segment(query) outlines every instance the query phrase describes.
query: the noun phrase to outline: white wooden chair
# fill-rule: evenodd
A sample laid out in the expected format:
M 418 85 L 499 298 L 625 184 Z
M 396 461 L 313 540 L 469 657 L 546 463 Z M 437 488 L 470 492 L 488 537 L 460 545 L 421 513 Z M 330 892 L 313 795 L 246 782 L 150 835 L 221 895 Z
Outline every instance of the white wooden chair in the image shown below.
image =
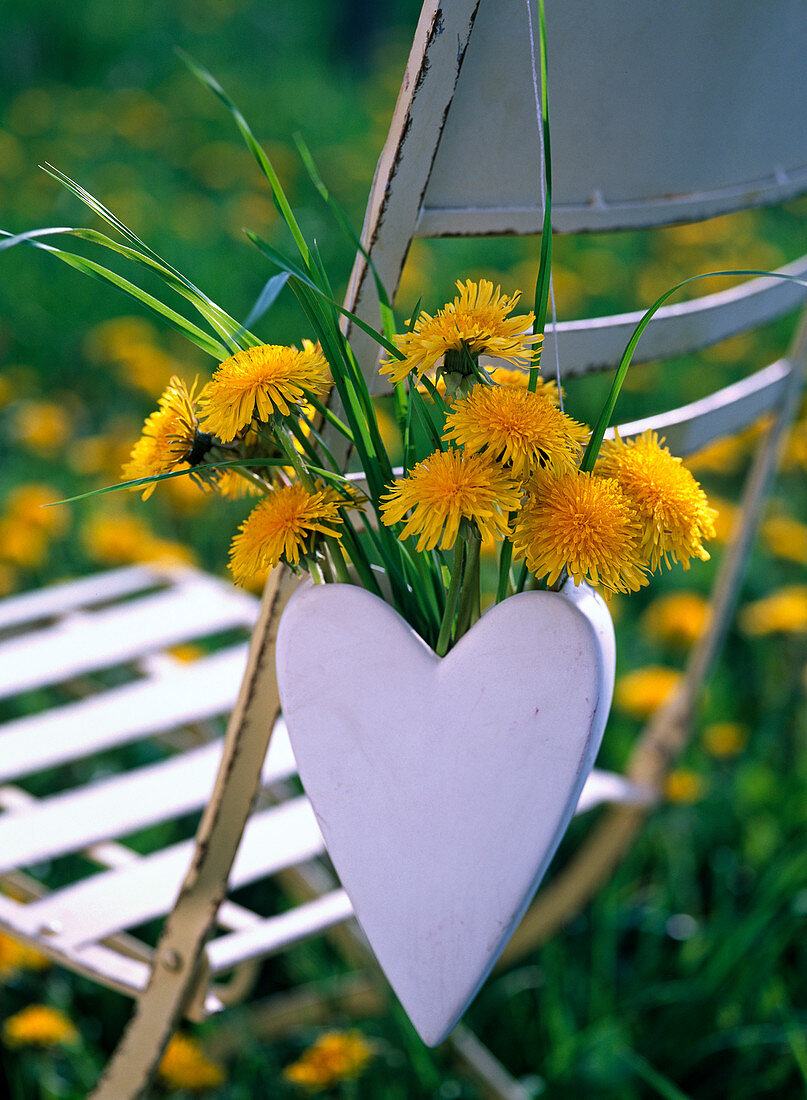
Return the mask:
M 277 620 L 296 582 L 284 568 L 271 576 L 261 602 L 194 570 L 141 567 L 114 571 L 0 603 L 0 694 L 21 712 L 0 728 L 0 876 L 0 927 L 38 947 L 59 962 L 137 1000 L 131 1023 L 94 1096 L 98 1100 L 124 1100 L 142 1092 L 179 1017 L 202 1020 L 245 992 L 255 962 L 315 934 L 335 934 L 348 957 L 360 964 L 367 957 L 347 899 L 322 861 L 323 844 L 309 802 L 288 784 L 296 771 L 279 712 L 273 665 Z M 693 36 L 704 5 L 624 0 L 624 20 L 613 15 L 616 5 L 548 4 L 550 99 L 555 172 L 555 229 L 560 232 L 646 227 L 714 216 L 754 203 L 777 202 L 807 190 L 807 134 L 792 103 L 807 103 L 807 73 L 802 66 L 807 28 L 792 1 L 720 0 L 709 8 L 722 23 L 720 43 Z M 363 239 L 390 291 L 395 288 L 413 235 L 535 233 L 540 229 L 539 146 L 526 5 L 519 0 L 426 0 L 369 204 Z M 758 449 L 745 489 L 742 524 L 722 561 L 709 631 L 694 648 L 681 688 L 644 731 L 625 776 L 594 772 L 577 812 L 612 802 L 570 863 L 541 891 L 503 957 L 503 963 L 536 945 L 592 895 L 638 831 L 688 733 L 694 701 L 726 628 L 781 439 L 796 407 L 807 349 L 803 325 L 788 356 L 706 399 L 622 427 L 625 436 L 656 426 L 682 456 L 767 414 L 772 422 Z M 795 283 L 755 280 L 662 310 L 638 346 L 644 361 L 701 349 L 795 309 L 804 293 Z M 544 371 L 552 369 L 555 335 L 564 377 L 614 367 L 640 315 L 623 315 L 549 326 Z M 449 1040 L 492 1096 L 520 1096 L 517 1085 L 464 1027 Z M 119 839 L 202 809 L 196 837 L 144 852 Z M 277 876 L 295 904 L 281 913 L 254 912 L 226 895 L 266 876 Z M 92 768 L 97 753 L 157 738 L 164 757 L 114 776 Z M 86 781 L 38 799 L 20 785 L 31 775 L 82 761 Z M 227 642 L 189 664 L 169 652 L 176 645 L 236 631 L 252 641 Z M 376 322 L 373 283 L 359 257 L 347 303 Z M 347 1004 L 375 1003 L 376 976 L 364 972 L 341 987 Z M 302 994 L 287 1001 L 294 1019 L 317 1011 L 317 998 Z M 368 376 L 379 389 L 374 349 L 355 333 Z M 55 861 L 79 853 L 91 864 L 58 863 L 60 886 L 46 886 Z M 154 948 L 135 930 L 157 918 L 163 923 Z M 211 723 L 232 711 L 223 739 Z M 807 258 L 786 270 L 807 277 Z

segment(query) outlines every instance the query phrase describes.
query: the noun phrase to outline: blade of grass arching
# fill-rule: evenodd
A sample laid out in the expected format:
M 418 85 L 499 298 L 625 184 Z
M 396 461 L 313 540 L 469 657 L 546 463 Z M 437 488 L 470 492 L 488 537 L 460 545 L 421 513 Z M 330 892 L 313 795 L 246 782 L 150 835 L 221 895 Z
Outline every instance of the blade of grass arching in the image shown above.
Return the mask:
M 621 1056 L 643 1083 L 651 1087 L 657 1095 L 667 1100 L 692 1100 L 689 1096 L 683 1092 L 671 1081 L 652 1066 L 649 1062 L 636 1052 L 628 1048 L 622 1048 Z
M 500 551 L 498 581 L 495 602 L 498 604 L 506 598 L 509 580 L 513 549 L 512 543 L 507 539 L 502 542 Z
M 645 313 L 637 325 L 619 362 L 611 388 L 590 437 L 581 465 L 583 472 L 593 470 L 606 430 L 609 425 L 626 375 L 634 354 L 638 341 L 655 314 L 673 294 L 688 284 L 707 278 L 746 276 L 763 276 L 793 282 L 807 288 L 807 280 L 781 272 L 770 272 L 753 269 L 736 269 L 703 273 L 686 278 L 661 295 Z
M 244 460 L 240 459 L 201 464 L 163 474 L 125 481 L 93 490 L 71 497 L 48 503 L 42 507 L 50 507 L 74 502 L 91 497 L 110 493 L 122 490 L 132 490 L 162 481 L 194 474 L 202 470 L 209 470 L 240 466 L 245 467 L 275 467 L 288 465 L 287 459 Z
M 256 234 L 251 231 L 247 231 L 247 236 L 257 248 L 280 267 L 298 280 L 305 283 L 309 289 L 313 291 L 341 314 L 346 317 L 395 358 L 400 360 L 405 358 L 393 343 L 354 313 L 340 304 L 328 295 L 297 267 L 291 263 L 280 253 Z
M 364 587 L 383 600 L 383 595 L 363 546 L 345 511 L 343 515 L 343 541 L 351 561 Z
M 333 289 L 322 259 L 317 242 L 313 240 L 311 247 L 312 265 L 314 270 L 318 274 L 321 281 L 321 289 L 333 299 Z
M 274 304 L 288 279 L 288 273 L 282 272 L 269 278 L 245 320 L 232 337 L 237 340 L 244 336 L 251 336 L 249 329 L 255 324 L 260 321 Z
M 308 431 L 318 445 L 319 450 L 335 472 L 341 474 L 341 468 L 338 462 L 322 436 L 310 420 L 306 418 L 306 423 Z M 315 449 L 313 453 L 317 455 L 317 461 L 319 461 L 319 453 Z
M 226 347 L 192 323 L 186 318 L 131 282 L 112 271 L 88 259 L 36 241 L 31 241 L 32 246 L 42 249 L 73 268 L 118 288 L 148 307 L 154 312 L 165 318 L 189 339 L 209 354 L 221 361 L 229 357 L 229 351 Z
M 319 414 L 350 442 L 353 443 L 354 439 L 351 429 L 330 409 L 313 394 L 303 387 L 303 392 L 305 396 L 307 403 L 311 404 Z
M 388 294 L 370 254 L 364 247 L 359 237 L 355 232 L 341 207 L 331 194 L 319 173 L 309 149 L 301 134 L 295 133 L 293 137 L 304 166 L 314 186 L 333 214 L 338 224 L 367 262 L 373 278 L 378 296 L 382 321 L 382 330 L 387 339 L 391 340 L 395 330 L 394 315 Z
M 439 428 L 434 422 L 430 411 L 416 385 L 410 388 L 410 403 L 418 420 L 425 432 L 427 437 L 433 444 L 433 450 L 443 450 L 443 444 Z
M 424 385 L 437 407 L 444 416 L 448 415 L 450 410 L 439 391 L 431 381 L 424 375 L 420 380 Z
M 120 235 L 138 250 L 145 253 L 160 265 L 162 269 L 168 271 L 191 292 L 203 302 L 213 315 L 217 316 L 221 324 L 225 326 L 235 324 L 232 318 L 177 269 L 155 251 L 93 195 L 64 173 L 47 163 L 43 170 L 77 197 L 94 213 L 112 227 Z M 260 342 L 249 332 L 245 334 L 256 343 Z
M 211 309 L 205 297 L 188 288 L 184 280 L 177 278 L 171 270 L 149 256 L 112 240 L 105 235 L 93 230 L 79 228 L 71 231 L 71 235 L 98 245 L 116 253 L 136 264 L 156 273 L 168 287 L 191 303 L 208 323 L 216 334 L 224 340 L 232 353 L 241 350 L 241 345 L 233 337 L 233 331 L 238 329 L 238 323 L 218 308 Z
M 547 54 L 544 0 L 539 0 L 539 39 L 542 129 L 544 158 L 544 179 L 538 184 L 544 191 L 544 209 L 538 277 L 536 283 L 534 306 L 535 320 L 532 333 L 544 335 L 550 286 L 552 254 L 552 227 L 551 223 L 552 189 L 551 150 L 547 86 Z M 537 388 L 539 373 L 536 353 L 534 349 L 529 380 L 529 388 L 533 393 Z M 530 29 L 530 43 L 532 48 L 532 33 Z
M 249 125 L 239 109 L 215 78 L 202 66 L 181 49 L 177 47 L 177 53 L 192 73 L 215 94 L 230 112 L 245 142 L 271 187 L 275 203 L 297 246 L 306 267 L 310 267 L 310 251 L 298 224 L 280 181 L 267 155 L 255 137 Z
M 403 380 L 394 384 L 393 390 L 395 413 L 404 444 L 404 473 L 409 468 L 407 460 L 409 449 L 409 438 L 408 434 L 411 422 L 410 402 L 405 382 Z M 407 332 L 411 332 L 419 312 L 422 299 L 422 296 L 417 302 L 407 323 Z

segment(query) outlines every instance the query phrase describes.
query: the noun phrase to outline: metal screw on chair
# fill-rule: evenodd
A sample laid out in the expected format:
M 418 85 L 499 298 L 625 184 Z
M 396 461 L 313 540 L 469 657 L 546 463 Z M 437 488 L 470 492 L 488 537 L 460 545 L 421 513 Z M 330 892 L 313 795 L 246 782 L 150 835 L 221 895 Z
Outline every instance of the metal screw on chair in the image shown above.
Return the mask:
M 163 952 L 160 956 L 160 962 L 164 968 L 172 972 L 176 972 L 180 970 L 183 963 L 182 956 L 176 950 L 170 949 Z

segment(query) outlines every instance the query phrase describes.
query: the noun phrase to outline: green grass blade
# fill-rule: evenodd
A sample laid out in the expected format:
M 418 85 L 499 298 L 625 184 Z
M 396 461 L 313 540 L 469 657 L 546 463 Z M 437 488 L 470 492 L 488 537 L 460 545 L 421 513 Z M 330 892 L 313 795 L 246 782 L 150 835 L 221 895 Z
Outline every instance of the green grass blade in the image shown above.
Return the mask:
M 93 490 L 71 497 L 48 503 L 42 507 L 48 507 L 75 502 L 84 499 L 122 490 L 130 490 L 178 477 L 188 476 L 202 470 L 210 470 L 238 466 L 250 468 L 255 467 L 275 467 L 288 465 L 287 459 L 248 459 L 240 458 L 233 460 L 227 460 L 211 463 L 201 463 L 195 466 L 163 474 L 125 481 Z
M 301 134 L 297 133 L 293 137 L 304 166 L 315 188 L 331 211 L 340 227 L 366 261 L 373 278 L 379 300 L 382 322 L 382 329 L 387 339 L 391 340 L 395 330 L 394 315 L 388 293 L 381 279 L 371 255 L 364 247 L 359 237 L 353 229 L 346 215 L 325 184 L 316 166 L 310 151 Z
M 706 278 L 746 276 L 763 276 L 792 282 L 807 287 L 807 280 L 781 272 L 771 272 L 753 269 L 739 269 L 708 272 L 686 278 L 661 295 L 646 312 L 637 325 L 620 360 L 612 385 L 588 444 L 581 465 L 583 472 L 593 470 L 606 431 L 609 425 L 626 375 L 640 337 L 655 314 L 668 299 L 680 289 L 689 284 Z
M 39 241 L 30 240 L 31 245 L 51 254 L 73 268 L 118 288 L 167 320 L 185 336 L 209 354 L 221 361 L 229 356 L 229 349 L 192 323 L 186 318 L 128 280 L 114 272 L 84 257 L 58 249 Z M 0 235 L 9 236 L 4 231 L 0 230 Z
M 551 222 L 552 188 L 551 148 L 548 103 L 547 78 L 547 54 L 544 0 L 539 0 L 541 109 L 544 158 L 545 200 L 538 276 L 536 282 L 534 305 L 535 320 L 533 327 L 533 333 L 543 335 L 545 328 L 551 277 L 552 247 L 552 227 Z M 537 389 L 539 370 L 534 348 L 528 388 L 533 392 Z M 539 184 L 544 189 L 544 180 Z
M 239 109 L 215 78 L 202 66 L 181 49 L 177 48 L 178 55 L 193 74 L 215 94 L 230 112 L 248 148 L 253 155 L 271 187 L 275 203 L 295 242 L 306 266 L 310 266 L 310 251 L 294 215 L 279 179 L 267 155 L 255 137 L 249 125 Z

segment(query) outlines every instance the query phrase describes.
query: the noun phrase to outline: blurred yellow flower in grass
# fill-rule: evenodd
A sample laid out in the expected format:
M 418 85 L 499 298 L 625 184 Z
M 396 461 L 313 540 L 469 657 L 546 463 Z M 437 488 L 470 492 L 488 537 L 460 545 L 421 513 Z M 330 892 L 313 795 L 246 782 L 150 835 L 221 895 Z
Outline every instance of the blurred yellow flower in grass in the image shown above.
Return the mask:
M 706 786 L 704 779 L 697 773 L 689 769 L 680 768 L 674 770 L 666 777 L 664 785 L 664 792 L 668 801 L 678 803 L 693 803 L 700 800 L 705 792 Z
M 146 419 L 140 439 L 135 443 L 128 461 L 123 466 L 121 479 L 128 481 L 166 474 L 201 461 L 210 444 L 209 437 L 199 434 L 195 398 L 195 381 L 190 390 L 181 379 L 174 375 L 158 402 L 158 408 Z M 149 499 L 156 486 L 156 482 L 143 486 L 142 499 Z
M 423 310 L 409 331 L 395 336 L 393 342 L 403 356 L 403 360 L 389 359 L 382 362 L 381 373 L 395 383 L 403 381 L 412 370 L 418 377 L 435 368 L 442 358 L 445 373 L 454 370 L 461 374 L 470 373 L 464 362 L 466 355 L 475 361 L 482 353 L 517 364 L 528 364 L 533 358 L 533 345 L 540 343 L 541 336 L 532 335 L 533 313 L 509 317 L 521 297 L 519 291 L 510 296 L 502 295 L 500 285 L 494 289 L 492 282 L 482 279 L 478 282 L 458 280 L 456 284 L 460 293 L 433 317 Z
M 732 436 L 725 436 L 716 440 L 689 456 L 687 460 L 688 467 L 693 471 L 700 473 L 733 473 L 739 468 L 748 451 L 748 440 L 746 432 Z
M 764 520 L 761 527 L 762 538 L 768 550 L 777 557 L 801 564 L 807 564 L 807 526 L 793 518 L 784 515 L 770 517 Z
M 305 404 L 305 390 L 316 395 L 326 392 L 330 383 L 327 363 L 318 344 L 303 340 L 303 350 L 279 345 L 263 345 L 238 352 L 220 365 L 200 395 L 199 402 L 203 412 L 203 428 L 228 443 L 250 425 L 254 417 L 265 423 L 273 414 L 292 415 L 292 407 Z
M 0 409 L 4 407 L 11 402 L 15 395 L 15 389 L 11 381 L 4 375 L 0 373 Z M 0 148 L 0 154 L 3 152 Z
M 12 433 L 16 439 L 33 452 L 47 456 L 59 450 L 70 436 L 73 426 L 73 418 L 64 406 L 50 401 L 26 401 L 20 403 L 16 410 L 12 426 Z
M 338 498 L 330 491 L 309 492 L 303 485 L 293 484 L 280 487 L 272 491 L 252 511 L 241 526 L 231 545 L 230 556 L 230 569 L 237 584 L 244 584 L 256 573 L 275 566 L 282 560 L 291 565 L 298 565 L 302 554 L 310 549 L 309 541 L 314 533 L 341 538 L 340 528 L 343 522 L 338 510 Z
M 199 1043 L 191 1037 L 177 1032 L 170 1040 L 158 1066 L 158 1076 L 161 1082 L 170 1089 L 193 1091 L 204 1091 L 220 1087 L 226 1079 L 224 1066 L 206 1056 Z
M 359 1030 L 347 1031 L 332 1031 L 320 1036 L 312 1046 L 306 1050 L 299 1059 L 284 1069 L 283 1076 L 292 1083 L 313 1091 L 329 1088 L 341 1082 L 355 1079 L 361 1074 L 373 1056 L 372 1049 Z
M 529 569 L 538 578 L 546 577 L 549 584 L 555 584 L 565 566 L 577 585 L 583 580 L 612 591 L 635 591 L 648 582 L 641 558 L 641 532 L 633 510 L 615 480 L 593 476 L 589 473 L 572 471 L 555 478 L 543 471 L 532 480 L 528 498 L 517 517 L 513 539 L 515 558 L 525 557 Z
M 715 511 L 710 508 L 705 494 L 687 468 L 665 448 L 655 432 L 647 431 L 633 440 L 624 443 L 619 439 L 604 442 L 596 472 L 616 479 L 637 510 L 642 528 L 643 546 L 651 571 L 655 571 L 663 563 L 668 566 L 670 557 L 688 570 L 691 556 L 708 561 L 709 555 L 701 541 L 714 536 Z
M 649 637 L 669 645 L 685 648 L 693 644 L 703 632 L 709 620 L 709 602 L 699 593 L 692 591 L 679 591 L 660 596 L 649 605 L 642 618 L 643 628 Z
M 62 1011 L 47 1005 L 35 1004 L 27 1007 L 5 1020 L 2 1031 L 3 1041 L 8 1048 L 15 1048 L 27 1046 L 52 1047 L 76 1044 L 80 1038 L 79 1033 L 70 1019 Z
M 414 466 L 405 478 L 397 479 L 381 499 L 382 522 L 388 526 L 401 522 L 410 512 L 399 538 L 418 535 L 417 551 L 430 550 L 439 545 L 443 550 L 454 546 L 462 519 L 475 522 L 483 538 L 502 538 L 509 532 L 508 515 L 520 506 L 520 493 L 517 485 L 505 470 L 485 454 L 472 454 L 451 449 L 445 452 L 438 451 Z
M 4 562 L 0 562 L 0 596 L 8 595 L 16 589 L 18 582 L 18 576 L 16 570 L 9 564 Z
M 37 971 L 47 969 L 51 964 L 50 959 L 44 954 L 4 933 L 0 932 L 0 980 L 1 980 L 21 971 Z
M 741 630 L 749 635 L 758 636 L 776 633 L 807 633 L 807 585 L 793 585 L 784 587 L 759 600 L 747 605 L 740 611 L 738 619 Z
M 714 757 L 723 758 L 730 758 L 736 756 L 744 750 L 748 740 L 748 728 L 740 723 L 729 721 L 713 722 L 705 728 L 702 736 L 704 748 Z
M 614 699 L 615 706 L 625 713 L 640 720 L 646 719 L 665 703 L 680 682 L 682 674 L 678 671 L 664 666 L 647 666 L 625 674 L 618 679 L 615 686 Z
M 796 421 L 792 427 L 785 443 L 782 459 L 782 469 L 787 470 L 798 469 L 807 470 L 807 418 Z
M 714 524 L 714 541 L 720 544 L 724 544 L 730 541 L 741 514 L 741 509 L 734 503 L 710 494 L 709 501 L 710 505 L 716 513 Z
M 445 422 L 444 438 L 474 451 L 485 451 L 492 457 L 511 466 L 514 477 L 518 478 L 545 467 L 558 474 L 574 469 L 582 452 L 582 446 L 589 433 L 588 429 L 563 413 L 557 405 L 545 395 L 531 392 L 523 386 L 477 384 L 467 395 L 454 401 Z
M 62 535 L 70 522 L 64 506 L 52 506 L 62 495 L 55 488 L 47 484 L 31 482 L 19 486 L 10 492 L 5 501 L 5 509 L 8 515 L 15 519 L 39 529 L 49 536 Z
M 47 551 L 47 535 L 41 528 L 8 514 L 0 519 L 0 560 L 25 569 L 33 569 L 38 567 L 44 562 Z
M 157 537 L 144 521 L 138 517 L 119 513 L 96 516 L 86 524 L 82 532 L 82 540 L 89 557 L 103 565 L 120 565 L 144 562 L 173 562 L 179 564 L 193 564 L 196 560 L 193 550 L 177 542 Z

